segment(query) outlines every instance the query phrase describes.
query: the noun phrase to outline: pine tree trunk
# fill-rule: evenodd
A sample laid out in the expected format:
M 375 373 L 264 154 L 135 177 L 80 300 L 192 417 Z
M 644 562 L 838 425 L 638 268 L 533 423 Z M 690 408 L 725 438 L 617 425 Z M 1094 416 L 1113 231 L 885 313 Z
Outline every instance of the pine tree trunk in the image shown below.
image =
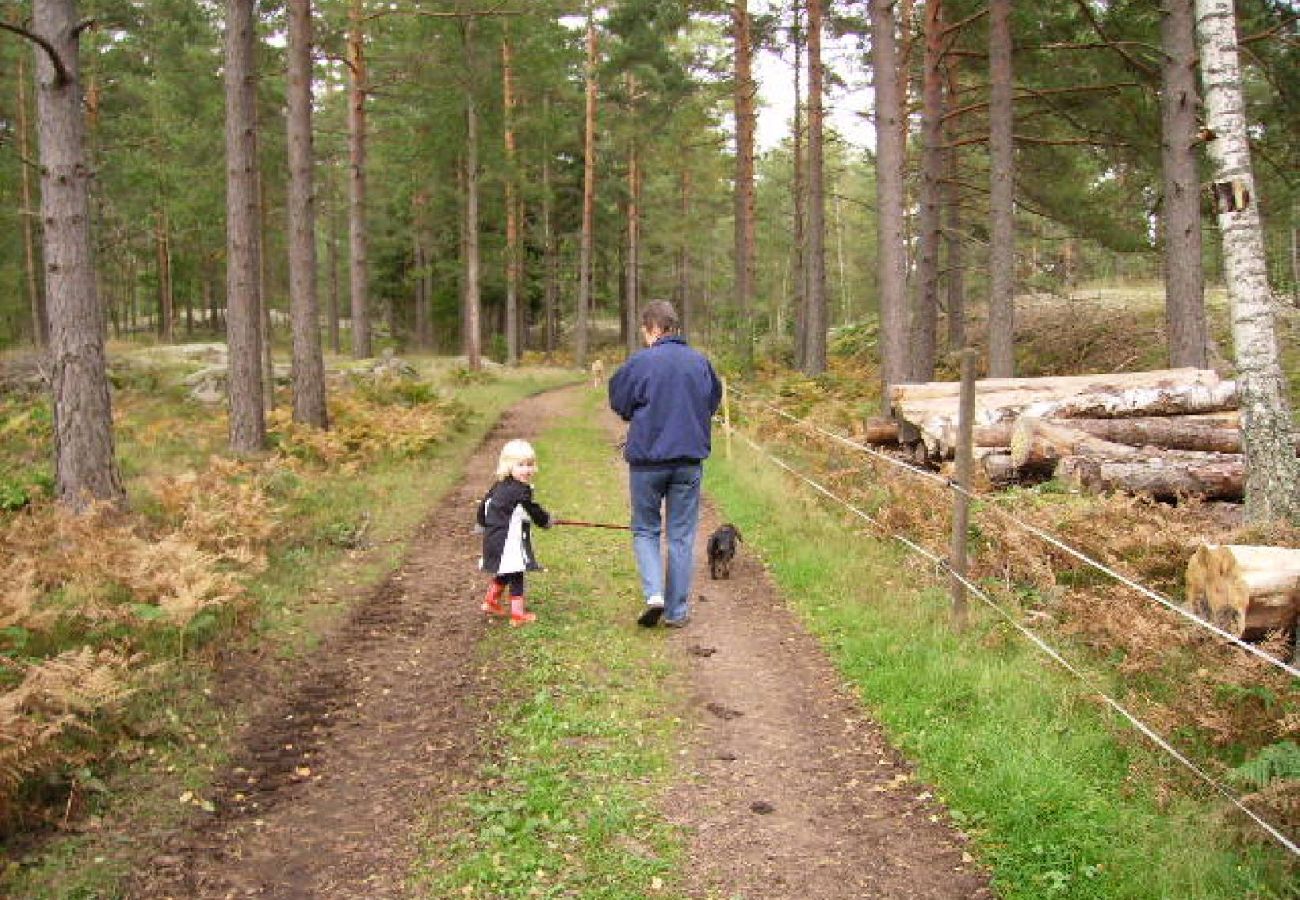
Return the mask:
M 269 205 L 267 198 L 266 182 L 259 167 L 258 178 L 258 190 L 259 198 L 258 209 L 261 249 L 259 254 L 258 277 L 259 319 L 261 331 L 260 345 L 262 349 L 262 378 L 265 407 L 268 412 L 274 410 L 276 405 L 273 343 L 274 333 L 270 307 L 270 295 L 268 287 L 266 246 L 270 243 L 270 230 L 267 212 Z M 259 154 L 255 137 L 254 155 Z
M 369 273 L 368 258 L 366 149 L 367 137 L 366 98 L 369 89 L 364 44 L 362 0 L 351 0 L 349 10 L 348 54 L 350 87 L 348 125 L 350 164 L 350 204 L 349 211 L 352 354 L 357 360 L 373 357 L 368 290 Z
M 163 343 L 172 343 L 174 339 L 174 298 L 171 285 L 171 277 L 168 218 L 165 207 L 160 207 L 157 214 L 155 233 L 155 247 L 157 263 L 157 334 Z
M 466 135 L 465 170 L 464 267 L 465 274 L 464 295 L 464 327 L 463 336 L 464 350 L 470 371 L 479 371 L 482 367 L 482 343 L 480 277 L 479 193 L 479 116 L 474 87 L 477 66 L 474 51 L 475 21 L 470 17 L 463 25 L 463 42 L 467 80 L 465 92 L 467 130 Z
M 515 166 L 516 144 L 513 121 L 515 108 L 514 79 L 511 42 L 508 33 L 502 37 L 503 126 L 506 173 L 505 178 L 506 248 L 506 361 L 508 365 L 518 365 L 520 357 L 519 306 L 520 262 L 519 230 Z
M 808 206 L 807 249 L 807 290 L 805 326 L 807 330 L 807 345 L 803 371 L 811 376 L 825 372 L 827 363 L 826 351 L 827 313 L 825 267 L 824 123 L 824 70 L 822 56 L 823 0 L 808 0 L 807 8 L 808 18 L 809 126 L 807 176 Z
M 19 216 L 22 224 L 24 255 L 24 273 L 31 318 L 31 329 L 33 344 L 40 349 L 49 345 L 49 323 L 45 296 L 40 286 L 36 257 L 36 245 L 33 223 L 37 213 L 33 206 L 31 185 L 28 112 L 26 84 L 27 78 L 24 52 L 19 52 L 17 60 L 16 86 L 17 94 L 16 101 L 20 178 L 20 207 Z
M 963 349 L 967 342 L 965 322 L 965 268 L 960 191 L 958 187 L 959 165 L 959 150 L 955 145 L 958 140 L 956 122 L 948 118 L 945 130 L 945 142 L 950 145 L 946 152 L 946 177 L 942 192 L 943 203 L 946 209 L 945 261 L 946 273 L 946 312 L 949 350 Z M 944 97 L 945 112 L 956 105 L 958 83 L 955 61 L 949 63 L 947 71 L 947 89 Z
M 312 0 L 288 0 L 288 97 L 287 134 L 290 175 L 288 203 L 290 304 L 292 333 L 293 420 L 319 428 L 328 428 L 323 359 L 320 335 L 317 283 L 316 220 L 312 126 Z
M 329 232 L 327 242 L 329 277 L 329 293 L 327 301 L 327 325 L 331 351 L 336 354 L 341 353 L 340 314 L 340 298 L 341 292 L 339 238 L 340 226 L 339 215 L 341 204 L 337 182 L 331 177 L 335 189 L 331 191 L 329 214 Z
M 943 21 L 942 0 L 928 0 L 925 7 L 922 89 L 922 179 L 919 199 L 917 288 L 912 320 L 912 378 L 917 381 L 928 381 L 934 376 L 936 357 L 939 296 L 939 259 L 941 235 L 941 183 L 943 178 L 944 156 L 942 123 L 943 103 Z
M 1010 377 L 1014 375 L 1014 300 L 1015 278 L 1014 215 L 1014 171 L 1012 41 L 1010 20 L 1012 0 L 989 0 L 989 56 L 990 98 L 989 102 L 990 216 L 988 347 L 988 372 L 991 377 Z
M 227 0 L 225 73 L 226 77 L 227 213 L 227 337 L 229 349 L 230 444 L 236 452 L 255 452 L 265 447 L 266 434 L 261 367 L 262 347 L 260 281 L 261 248 L 259 178 L 256 144 L 256 88 L 254 12 L 255 0 Z
M 432 347 L 430 253 L 428 247 L 428 227 L 427 216 L 430 197 L 426 190 L 418 190 L 412 197 L 412 246 L 415 275 L 414 281 L 415 327 L 416 344 L 423 351 L 429 351 Z
M 557 262 L 552 220 L 553 190 L 551 171 L 551 151 L 549 129 L 551 107 L 549 93 L 544 96 L 544 120 L 549 124 L 543 135 L 542 173 L 542 200 L 541 213 L 542 247 L 544 260 L 543 279 L 543 304 L 544 346 L 547 362 L 551 361 L 557 342 Z
M 691 217 L 692 189 L 693 185 L 689 158 L 683 157 L 679 180 L 679 219 L 680 233 L 677 251 L 676 278 L 677 310 L 679 314 L 682 333 L 689 337 L 695 313 L 691 292 L 691 258 L 687 224 Z
M 756 87 L 752 75 L 752 41 L 747 0 L 735 0 L 732 10 L 734 46 L 734 107 L 736 134 L 736 169 L 734 191 L 734 227 L 735 301 L 739 356 L 742 366 L 747 367 L 752 363 L 752 336 L 750 311 L 753 297 L 755 266 L 755 193 L 754 170 L 755 97 Z
M 41 214 L 44 227 L 46 280 L 50 323 L 50 349 L 56 489 L 60 502 L 79 511 L 95 500 L 124 505 L 126 498 L 115 461 L 110 392 L 107 379 L 102 312 L 96 286 L 89 212 L 89 168 L 85 155 L 85 133 L 79 79 L 77 14 L 73 0 L 43 0 L 33 6 L 32 31 L 46 40 L 63 65 L 61 74 L 45 50 L 36 50 L 37 128 L 41 170 Z
M 594 12 L 589 4 L 587 28 L 586 88 L 584 122 L 584 167 L 581 234 L 580 238 L 577 307 L 575 321 L 574 348 L 575 364 L 581 369 L 586 369 L 588 352 L 588 316 L 591 302 L 595 179 L 595 125 L 597 90 L 596 72 L 597 46 Z
M 637 139 L 633 128 L 633 135 L 628 150 L 627 255 L 625 262 L 625 282 L 626 336 L 629 355 L 639 349 L 639 336 L 638 327 L 640 304 L 639 261 L 640 245 L 640 177 Z M 636 92 L 636 82 L 634 78 L 629 78 L 629 95 L 634 96 Z M 633 109 L 633 120 L 637 116 Z
M 1241 401 L 1243 442 L 1246 465 L 1245 503 L 1247 520 L 1254 522 L 1283 518 L 1300 524 L 1300 465 L 1293 449 L 1295 444 L 1291 414 L 1279 356 L 1273 299 L 1268 281 L 1261 226 L 1250 157 L 1232 0 L 1195 0 L 1200 68 L 1205 95 L 1206 128 L 1215 136 L 1208 142 L 1224 261 L 1224 273 L 1231 300 L 1232 329 Z
M 792 255 L 792 272 L 791 277 L 795 326 L 794 330 L 795 366 L 803 371 L 807 359 L 806 292 L 805 179 L 804 139 L 802 81 L 804 37 L 800 14 L 800 5 L 797 1 L 794 5 L 792 36 L 794 47 L 794 110 L 792 128 Z
M 901 91 L 893 8 L 889 0 L 871 0 L 872 65 L 875 88 L 875 125 L 877 138 L 876 191 L 878 226 L 878 286 L 881 324 L 882 378 L 886 385 L 907 382 L 910 371 L 905 293 L 906 283 L 906 251 L 904 231 L 904 174 L 905 156 L 901 123 L 902 114 Z
M 1161 31 L 1163 55 L 1161 105 L 1162 129 L 1161 151 L 1163 183 L 1162 222 L 1163 226 L 1167 340 L 1170 366 L 1205 368 L 1208 364 L 1208 331 L 1204 302 L 1200 197 L 1196 145 L 1197 120 L 1196 57 L 1193 0 L 1162 0 Z

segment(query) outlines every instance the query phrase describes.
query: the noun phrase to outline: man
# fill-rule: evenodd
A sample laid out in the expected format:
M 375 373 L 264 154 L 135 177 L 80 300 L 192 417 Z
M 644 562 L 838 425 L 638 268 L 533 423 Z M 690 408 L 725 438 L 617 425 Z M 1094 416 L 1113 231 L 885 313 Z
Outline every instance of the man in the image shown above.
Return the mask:
M 680 334 L 678 314 L 668 301 L 653 300 L 641 312 L 641 334 L 646 347 L 631 356 L 611 377 L 608 388 L 610 406 L 629 426 L 624 454 L 629 467 L 633 545 L 646 606 L 637 623 L 653 628 L 662 618 L 667 627 L 682 627 L 690 620 L 689 597 L 694 565 L 694 542 L 698 524 L 703 461 L 711 450 L 711 419 L 721 400 L 722 384 L 707 358 L 689 346 Z M 666 525 L 667 540 L 667 569 L 666 574 L 660 543 Z

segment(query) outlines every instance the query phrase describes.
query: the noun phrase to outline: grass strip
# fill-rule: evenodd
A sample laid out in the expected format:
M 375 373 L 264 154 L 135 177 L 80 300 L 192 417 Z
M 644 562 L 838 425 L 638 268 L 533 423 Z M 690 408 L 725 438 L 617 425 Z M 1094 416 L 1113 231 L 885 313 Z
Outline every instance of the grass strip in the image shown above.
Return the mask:
M 791 603 L 895 743 L 938 788 L 956 823 L 974 837 L 982 860 L 991 869 L 999 895 L 1008 898 L 1265 898 L 1298 896 L 1282 856 L 1268 847 L 1239 845 L 1217 802 L 1189 797 L 1156 797 L 1140 772 L 1177 765 L 1148 751 L 1111 716 L 1078 684 L 998 622 L 976 610 L 974 626 L 961 636 L 948 627 L 949 599 L 937 575 L 895 543 L 878 540 L 838 511 L 832 511 L 737 441 L 730 461 L 717 456 L 710 462 L 705 489 L 745 534 L 749 549 L 761 555 Z
M 674 874 L 681 857 L 680 837 L 656 810 L 655 800 L 670 776 L 671 759 L 678 746 L 680 696 L 662 632 L 639 629 L 632 622 L 640 607 L 635 565 L 626 534 L 602 529 L 559 527 L 534 533 L 534 546 L 547 571 L 529 577 L 529 601 L 539 621 L 519 630 L 496 623 L 484 646 L 485 660 L 502 688 L 483 786 L 462 804 L 436 813 L 428 822 L 422 860 L 415 875 L 415 888 L 421 896 L 638 898 L 674 895 Z M 540 467 L 536 496 L 556 517 L 624 523 L 628 505 L 613 450 L 595 415 L 603 396 L 589 391 L 578 414 L 559 421 L 535 441 Z

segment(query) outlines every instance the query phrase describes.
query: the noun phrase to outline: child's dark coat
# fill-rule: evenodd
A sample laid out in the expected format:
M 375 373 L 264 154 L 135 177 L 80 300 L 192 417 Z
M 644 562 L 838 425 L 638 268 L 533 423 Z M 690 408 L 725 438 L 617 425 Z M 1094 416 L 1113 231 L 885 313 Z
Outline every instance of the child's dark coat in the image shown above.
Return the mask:
M 545 528 L 550 526 L 551 516 L 543 507 L 534 501 L 532 486 L 508 476 L 494 484 L 478 506 L 477 522 L 484 529 L 482 558 L 480 566 L 484 571 L 501 574 L 540 570 L 531 545 L 530 522 Z

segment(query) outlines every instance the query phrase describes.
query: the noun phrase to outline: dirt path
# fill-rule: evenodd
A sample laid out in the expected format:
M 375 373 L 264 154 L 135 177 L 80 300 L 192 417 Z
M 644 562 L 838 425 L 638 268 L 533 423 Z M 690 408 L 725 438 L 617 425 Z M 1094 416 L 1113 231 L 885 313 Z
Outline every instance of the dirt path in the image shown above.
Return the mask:
M 732 564 L 730 580 L 711 582 L 704 559 L 707 536 L 720 522 L 711 507 L 705 513 L 697 543 L 696 599 L 691 626 L 670 636 L 687 662 L 693 710 L 689 768 L 663 808 L 692 835 L 689 878 L 695 896 L 759 898 L 976 898 L 993 896 L 942 809 L 848 693 L 819 646 L 790 614 L 760 562 L 743 550 Z
M 504 437 L 531 437 L 572 406 L 573 392 L 544 393 L 511 409 L 468 462 L 463 480 L 423 522 L 402 565 L 357 609 L 350 622 L 293 674 L 287 689 L 260 699 L 235 764 L 220 780 L 214 798 L 219 811 L 201 830 L 177 837 L 131 889 L 132 897 L 153 898 L 385 898 L 406 896 L 405 877 L 414 853 L 408 838 L 420 810 L 449 803 L 466 790 L 480 761 L 479 738 L 491 724 L 482 721 L 491 687 L 478 648 L 486 629 L 476 599 L 484 581 L 476 570 L 479 547 L 465 524 L 492 472 Z
M 575 390 L 537 396 L 512 410 L 466 466 L 466 478 L 423 523 L 406 560 L 357 611 L 350 623 L 295 674 L 287 691 L 264 698 L 245 738 L 244 751 L 219 785 L 217 814 L 200 830 L 177 837 L 131 890 L 134 897 L 402 898 L 413 850 L 407 838 L 420 809 L 451 803 L 473 786 L 492 697 L 478 644 L 485 631 L 474 597 L 482 583 L 473 568 L 478 549 L 463 525 L 506 434 L 529 437 L 573 406 Z M 690 835 L 688 889 L 695 898 L 989 898 L 987 880 L 964 858 L 960 836 L 846 693 L 820 650 L 786 610 L 760 564 L 742 548 L 728 581 L 711 582 L 703 562 L 703 543 L 718 521 L 710 508 L 700 531 L 694 619 L 689 627 L 665 637 L 678 650 L 691 704 L 681 777 L 662 809 Z

